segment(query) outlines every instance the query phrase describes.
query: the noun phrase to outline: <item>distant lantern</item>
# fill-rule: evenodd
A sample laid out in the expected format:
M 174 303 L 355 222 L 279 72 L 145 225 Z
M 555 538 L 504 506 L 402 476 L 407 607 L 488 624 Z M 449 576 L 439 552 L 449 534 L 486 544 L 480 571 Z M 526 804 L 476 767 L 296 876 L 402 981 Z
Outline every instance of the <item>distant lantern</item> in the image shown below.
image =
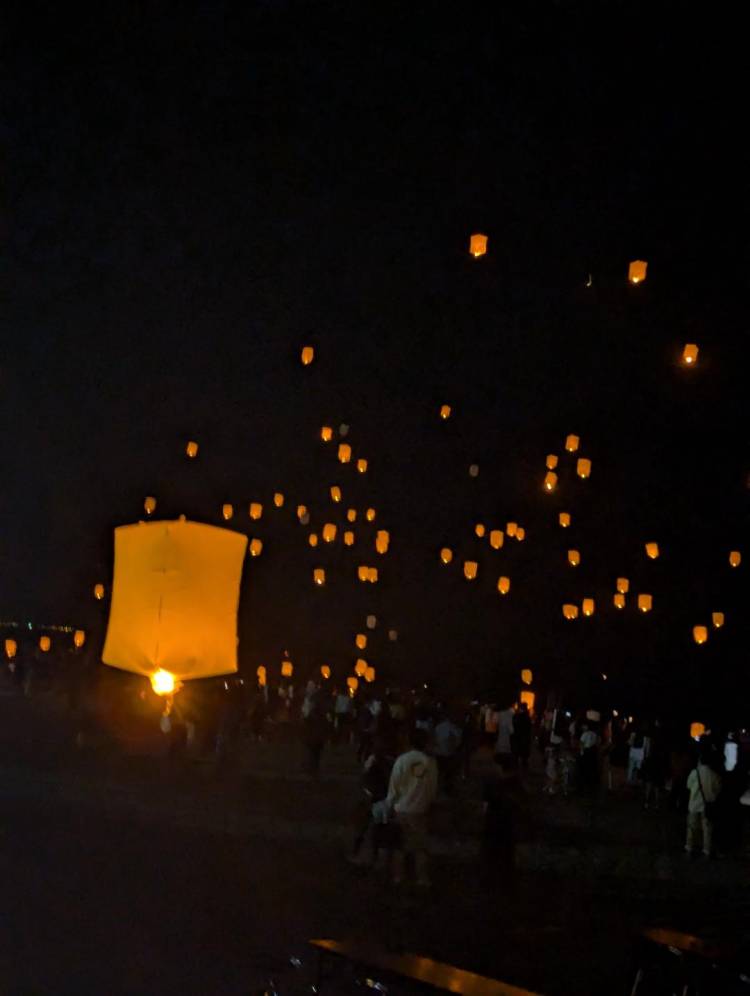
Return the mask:
M 557 467 L 558 463 L 558 457 L 553 454 L 549 454 L 546 458 L 546 466 L 548 470 L 553 470 Z
M 367 582 L 368 578 L 368 567 L 365 565 L 360 565 L 358 568 L 358 579 L 362 582 Z
M 366 649 L 368 639 L 366 634 L 362 633 L 357 633 L 355 639 L 355 644 L 358 649 L 362 650 Z
M 646 278 L 647 266 L 647 262 L 639 260 L 630 262 L 628 272 L 629 283 L 636 284 L 643 282 Z
M 355 674 L 359 677 L 363 677 L 369 665 L 367 661 L 362 658 L 358 658 L 355 664 Z
M 331 673 L 331 668 L 327 665 L 322 665 L 320 669 L 321 677 L 325 680 L 330 679 Z
M 570 620 L 575 620 L 578 616 L 578 606 L 574 604 L 568 604 L 563 604 L 562 609 L 563 615 L 565 619 Z
M 302 364 L 306 366 L 312 364 L 314 357 L 314 348 L 308 345 L 303 347 L 301 351 L 301 360 Z
M 352 523 L 356 521 L 357 515 L 357 510 L 353 508 L 349 508 L 347 511 L 347 521 Z
M 558 479 L 557 474 L 553 471 L 548 471 L 544 479 L 544 489 L 548 492 L 554 491 L 557 485 Z
M 250 519 L 254 520 L 258 520 L 262 517 L 263 509 L 263 505 L 258 502 L 252 502 L 249 506 L 249 515 Z
M 471 464 L 469 468 L 469 475 L 474 478 L 478 477 L 479 471 L 479 466 L 476 464 Z
M 500 594 L 505 595 L 510 591 L 511 583 L 510 578 L 506 576 L 501 576 L 498 580 L 497 585 L 497 589 Z
M 307 513 L 307 505 L 297 505 L 297 517 L 301 523 Z
M 357 677 L 353 676 L 349 676 L 347 679 L 347 686 L 349 689 L 351 696 L 357 691 L 358 685 L 358 681 Z
M 699 350 L 698 346 L 695 344 L 685 344 L 682 355 L 683 362 L 687 365 L 694 365 L 697 361 Z
M 284 497 L 283 493 L 275 493 L 273 497 L 274 506 L 277 508 L 283 507 L 284 503 Z
M 579 435 L 570 434 L 566 437 L 565 446 L 566 451 L 572 453 L 577 451 L 579 447 L 580 441 Z
M 340 502 L 342 497 L 341 490 L 339 486 L 333 485 L 330 489 L 330 496 L 332 501 L 336 503 Z
M 313 569 L 313 577 L 314 583 L 318 586 L 324 586 L 326 579 L 325 569 L 319 567 Z
M 323 442 L 330 442 L 333 436 L 333 431 L 332 427 L 328 426 L 323 426 L 320 431 L 320 435 Z
M 283 660 L 281 664 L 281 676 L 285 678 L 291 678 L 293 675 L 293 663 L 289 660 Z
M 348 530 L 343 533 L 343 537 L 344 545 L 349 546 L 353 546 L 355 539 L 355 535 L 353 531 Z
M 349 432 L 349 425 L 345 423 L 340 423 L 338 430 L 340 437 L 346 437 Z
M 302 525 L 308 525 L 310 520 L 310 516 L 308 510 L 304 511 L 299 520 Z
M 652 595 L 648 594 L 639 594 L 637 602 L 638 608 L 641 612 L 646 613 L 651 611 L 653 603 Z
M 337 530 L 337 526 L 333 523 L 327 523 L 323 525 L 322 536 L 324 542 L 329 543 L 335 541 Z
M 376 628 L 377 622 L 377 616 L 371 614 L 366 617 L 366 625 L 368 629 L 373 630 Z
M 515 537 L 518 542 L 523 542 L 525 539 L 525 528 L 521 527 L 522 526 L 517 526 Z
M 654 542 L 647 542 L 645 545 L 647 556 L 651 559 L 657 559 L 659 556 L 659 548 L 658 543 Z
M 624 609 L 626 603 L 625 596 L 623 593 L 618 592 L 613 595 L 613 600 L 615 608 L 620 609 Z
M 706 728 L 704 724 L 699 722 L 694 722 L 690 724 L 690 735 L 691 739 L 698 740 L 706 733 Z
M 452 410 L 450 405 L 445 404 L 440 407 L 440 419 L 446 420 L 450 417 Z
M 511 538 L 515 537 L 516 532 L 518 527 L 516 522 L 508 522 L 506 525 L 506 529 L 505 531 L 508 537 Z
M 313 548 L 317 547 L 319 540 L 317 533 L 311 532 L 308 537 L 308 541 L 309 545 Z
M 715 628 L 720 628 L 724 626 L 725 617 L 723 612 L 712 612 L 712 623 Z
M 504 541 L 504 532 L 501 530 L 495 529 L 490 531 L 489 540 L 491 547 L 496 550 L 502 548 Z
M 477 575 L 478 565 L 476 561 L 468 560 L 464 562 L 464 575 L 467 580 L 474 580 Z
M 568 563 L 572 566 L 579 566 L 581 558 L 579 550 L 573 549 L 569 549 L 567 555 Z
M 398 631 L 394 629 L 390 629 L 388 632 L 388 638 L 390 642 L 396 642 L 398 638 Z
M 49 636 L 44 635 L 39 638 L 39 647 L 41 651 L 46 653 L 50 650 L 51 644 L 51 640 Z
M 186 446 L 186 454 L 189 458 L 193 459 L 197 457 L 198 453 L 199 447 L 198 443 L 194 441 L 189 441 Z
M 267 678 L 266 668 L 261 664 L 256 670 L 256 674 L 259 686 L 264 687 L 266 686 Z
M 453 551 L 449 548 L 445 547 L 440 550 L 440 558 L 443 564 L 446 565 L 450 564 L 453 558 Z
M 374 567 L 368 567 L 367 580 L 370 583 L 378 583 L 378 569 Z
M 471 234 L 470 242 L 469 252 L 475 259 L 486 254 L 487 250 L 488 237 L 486 235 L 479 233 Z
M 144 509 L 147 515 L 151 515 L 155 511 L 157 506 L 157 502 L 156 498 L 152 496 L 147 496 L 144 501 Z
M 582 602 L 582 609 L 583 615 L 589 617 L 593 615 L 595 610 L 595 600 L 592 598 L 584 598 Z
M 366 519 L 369 523 L 375 520 L 377 514 L 375 509 L 371 507 L 367 509 L 366 514 Z
M 85 631 L 81 630 L 76 630 L 74 633 L 73 640 L 74 646 L 79 649 L 84 645 L 86 639 L 86 635 Z
M 729 562 L 730 566 L 734 568 L 738 567 L 741 563 L 741 555 L 740 551 L 730 551 L 729 558 Z
M 591 460 L 587 458 L 579 458 L 577 462 L 577 473 L 580 478 L 585 479 L 589 478 L 591 473 Z
M 533 673 L 531 669 L 526 668 L 521 670 L 521 679 L 523 684 L 530 685 L 533 680 Z
M 373 666 L 369 666 L 366 670 L 364 675 L 366 682 L 371 683 L 375 681 L 376 675 L 376 671 Z
M 349 463 L 351 459 L 351 446 L 346 443 L 340 443 L 338 447 L 338 459 L 342 464 Z
M 476 536 L 480 538 L 484 537 L 486 530 L 485 525 L 481 523 L 477 523 L 475 526 L 475 532 Z
M 225 503 L 222 507 L 222 514 L 223 518 L 227 521 L 231 519 L 233 515 L 233 506 L 229 503 Z
M 5 650 L 7 658 L 11 660 L 16 656 L 17 650 L 17 641 L 11 638 L 7 638 L 5 641 Z
M 375 547 L 377 552 L 382 555 L 387 553 L 389 548 L 390 536 L 388 531 L 384 530 L 379 530 L 376 535 Z
M 361 474 L 366 473 L 368 466 L 368 460 L 361 458 L 357 460 L 356 467 L 357 471 Z
M 258 557 L 262 553 L 263 547 L 263 543 L 261 539 L 257 538 L 251 538 L 248 549 L 251 557 Z
M 534 709 L 535 699 L 535 694 L 533 691 L 526 689 L 521 692 L 520 699 L 521 704 L 525 704 L 527 707 L 529 712 L 532 713 Z
M 626 594 L 629 590 L 629 580 L 624 577 L 618 577 L 616 581 L 616 588 L 618 593 Z
M 696 644 L 702 644 L 706 642 L 708 638 L 708 630 L 706 626 L 701 625 L 693 626 L 693 638 Z
M 571 517 L 569 513 L 565 512 L 560 512 L 558 519 L 560 526 L 564 528 L 568 528 L 571 523 Z
M 98 582 L 94 587 L 93 591 L 95 599 L 100 600 L 104 599 L 105 590 L 104 585 Z

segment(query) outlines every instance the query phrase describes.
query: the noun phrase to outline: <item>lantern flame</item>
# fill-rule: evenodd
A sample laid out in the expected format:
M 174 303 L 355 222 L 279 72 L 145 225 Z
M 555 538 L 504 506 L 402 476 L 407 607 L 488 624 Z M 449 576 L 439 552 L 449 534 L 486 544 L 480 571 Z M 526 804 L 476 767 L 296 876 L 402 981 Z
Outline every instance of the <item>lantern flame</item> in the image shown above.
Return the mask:
M 158 695 L 162 696 L 175 694 L 176 684 L 175 676 L 170 672 L 163 669 L 159 669 L 151 675 L 150 679 L 153 690 Z

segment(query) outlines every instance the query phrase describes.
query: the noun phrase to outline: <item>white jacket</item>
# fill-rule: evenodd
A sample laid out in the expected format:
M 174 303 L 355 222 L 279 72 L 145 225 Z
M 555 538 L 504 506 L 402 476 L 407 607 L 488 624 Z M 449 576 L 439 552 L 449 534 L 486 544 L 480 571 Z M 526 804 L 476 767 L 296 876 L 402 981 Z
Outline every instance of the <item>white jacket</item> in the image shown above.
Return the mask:
M 411 815 L 421 815 L 428 811 L 436 796 L 438 785 L 438 775 L 436 762 L 433 758 L 418 750 L 410 750 L 396 758 L 391 774 L 387 799 L 389 804 L 398 814 Z

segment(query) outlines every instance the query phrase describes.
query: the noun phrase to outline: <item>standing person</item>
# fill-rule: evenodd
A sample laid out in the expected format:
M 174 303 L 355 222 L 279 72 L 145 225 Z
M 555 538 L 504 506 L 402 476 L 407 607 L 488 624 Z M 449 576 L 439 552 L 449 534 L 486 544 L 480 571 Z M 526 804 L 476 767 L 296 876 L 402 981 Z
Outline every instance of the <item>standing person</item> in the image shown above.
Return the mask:
M 599 735 L 584 721 L 581 730 L 581 735 L 579 739 L 579 756 L 578 765 L 579 783 L 584 793 L 591 795 L 595 794 L 599 781 Z
M 458 761 L 458 756 L 461 745 L 462 731 L 446 712 L 440 719 L 435 728 L 433 737 L 434 751 L 437 762 L 441 784 L 447 795 L 452 793 Z
M 353 863 L 360 864 L 359 856 L 360 850 L 369 833 L 372 852 L 370 864 L 376 864 L 379 850 L 388 846 L 388 833 L 392 826 L 373 820 L 373 806 L 386 800 L 394 759 L 390 753 L 386 740 L 378 735 L 374 740 L 372 752 L 365 762 L 363 771 L 362 790 L 363 797 L 354 814 L 355 834 L 352 850 L 349 860 Z
M 514 728 L 513 724 L 514 718 L 514 710 L 512 706 L 499 712 L 498 716 L 497 737 L 494 750 L 495 761 L 502 766 L 507 767 L 509 762 L 513 762 L 512 739 Z
M 310 696 L 307 706 L 306 714 L 303 720 L 303 738 L 308 754 L 308 772 L 314 777 L 318 777 L 321 757 L 328 735 L 328 724 L 324 704 L 318 691 Z
M 659 720 L 656 720 L 647 740 L 647 749 L 641 770 L 645 788 L 644 809 L 652 808 L 656 810 L 660 808 L 662 791 L 664 790 L 669 767 L 669 756 L 666 741 Z
M 387 808 L 394 814 L 396 823 L 400 830 L 400 838 L 394 858 L 393 882 L 397 885 L 403 881 L 406 854 L 413 854 L 418 885 L 429 887 L 427 833 L 427 823 L 428 815 L 437 794 L 438 776 L 436 761 L 426 753 L 427 737 L 424 731 L 415 728 L 411 736 L 411 748 L 396 758 L 391 774 L 387 798 Z
M 710 751 L 706 745 L 701 744 L 697 763 L 688 776 L 687 787 L 689 793 L 685 850 L 688 855 L 693 855 L 702 839 L 703 854 L 707 857 L 712 856 L 713 816 L 713 806 L 719 795 L 721 788 L 721 779 L 717 772 L 710 766 Z
M 627 776 L 626 780 L 628 785 L 635 785 L 640 777 L 640 771 L 644 760 L 645 754 L 644 736 L 643 732 L 639 727 L 635 727 L 631 733 L 628 742 L 629 748 L 628 757 Z
M 513 717 L 512 723 L 513 727 L 512 744 L 513 753 L 518 766 L 525 770 L 528 766 L 532 740 L 532 726 L 527 703 L 523 702 Z
M 335 743 L 349 742 L 351 737 L 351 730 L 354 712 L 354 706 L 352 698 L 347 689 L 336 689 L 334 692 L 334 721 Z

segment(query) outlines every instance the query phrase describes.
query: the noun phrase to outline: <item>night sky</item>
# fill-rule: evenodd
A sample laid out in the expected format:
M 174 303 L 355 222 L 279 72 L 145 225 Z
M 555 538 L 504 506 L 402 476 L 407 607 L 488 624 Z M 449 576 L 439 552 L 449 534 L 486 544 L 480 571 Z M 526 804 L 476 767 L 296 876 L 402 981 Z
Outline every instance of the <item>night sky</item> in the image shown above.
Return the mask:
M 235 504 L 234 527 L 264 539 L 264 554 L 246 569 L 240 609 L 241 667 L 276 666 L 286 648 L 302 673 L 327 662 L 341 681 L 355 657 L 353 638 L 370 611 L 380 619 L 368 656 L 383 677 L 406 684 L 425 680 L 446 692 L 499 693 L 532 666 L 540 690 L 561 689 L 571 702 L 645 709 L 736 709 L 749 690 L 746 672 L 748 534 L 746 175 L 732 26 L 644 4 L 549 2 L 503 5 L 486 19 L 457 5 L 444 20 L 431 5 L 266 2 L 245 5 L 128 3 L 84 22 L 63 9 L 4 23 L 2 271 L 0 614 L 1 619 L 84 625 L 103 635 L 107 609 L 90 596 L 94 582 L 111 580 L 112 527 L 141 518 L 144 495 L 156 495 L 160 514 L 220 523 L 222 502 Z M 311 550 L 293 509 L 308 504 L 314 525 L 342 520 L 345 508 L 375 506 L 379 517 L 354 547 Z M 355 454 L 370 460 L 367 475 L 341 466 L 318 430 L 344 422 Z M 494 552 L 472 534 L 475 522 L 502 528 L 511 519 L 526 527 L 527 540 Z M 573 431 L 593 464 L 591 480 L 579 481 L 562 444 Z M 717 609 L 727 613 L 726 627 L 696 648 L 690 630 Z M 598 600 L 594 618 L 566 624 L 560 606 L 590 594 Z M 553 496 L 541 489 L 547 453 L 561 456 L 560 485 Z M 611 606 L 616 576 L 629 576 L 633 595 L 621 616 Z M 489 255 L 474 261 L 466 250 L 473 230 L 489 235 Z M 629 286 L 626 267 L 632 258 L 649 261 L 646 284 Z M 355 579 L 358 563 L 377 563 L 382 581 L 365 587 Z M 371 552 L 375 527 L 391 531 L 391 551 L 384 559 Z M 654 612 L 644 618 L 631 604 L 639 590 L 654 594 Z M 695 370 L 678 363 L 685 342 L 701 346 Z M 263 500 L 264 520 L 251 531 L 246 506 Z M 461 561 L 479 560 L 478 581 L 463 580 Z M 327 567 L 326 588 L 312 587 L 312 567 Z M 304 369 L 298 351 L 314 344 L 317 360 Z M 663 551 L 649 562 L 642 545 L 655 538 Z M 501 573 L 513 579 L 506 599 L 494 588 Z M 183 456 L 187 439 L 201 443 L 196 462 Z M 728 568 L 729 549 L 743 550 L 743 567 Z M 438 562 L 444 544 L 457 555 L 450 569 Z M 581 549 L 581 567 L 566 565 L 568 547 Z M 332 483 L 345 492 L 341 507 L 327 499 Z M 561 509 L 574 516 L 569 531 L 556 525 Z M 284 510 L 270 507 L 276 489 L 287 496 Z M 454 407 L 447 423 L 437 417 L 442 402 Z

